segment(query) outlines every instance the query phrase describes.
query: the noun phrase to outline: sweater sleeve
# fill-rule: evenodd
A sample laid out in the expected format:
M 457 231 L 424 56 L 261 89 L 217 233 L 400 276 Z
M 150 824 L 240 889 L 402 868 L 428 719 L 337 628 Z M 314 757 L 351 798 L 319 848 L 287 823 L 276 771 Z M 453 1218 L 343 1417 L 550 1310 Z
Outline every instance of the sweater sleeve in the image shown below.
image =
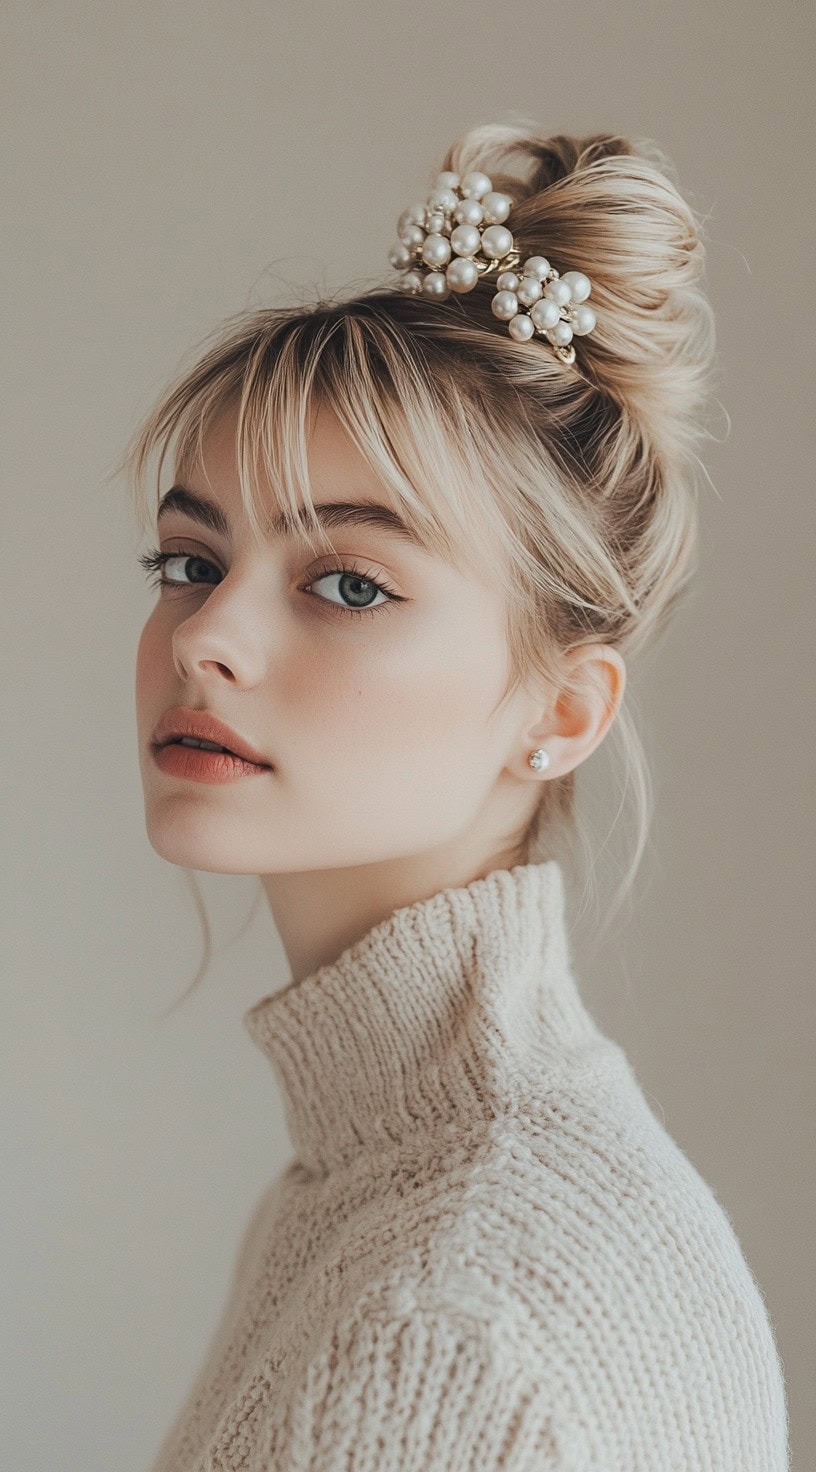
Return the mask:
M 257 1466 L 265 1472 L 364 1472 L 581 1472 L 587 1465 L 582 1432 L 558 1427 L 533 1379 L 491 1334 L 490 1327 L 461 1323 L 442 1314 L 414 1312 L 399 1320 L 362 1316 L 335 1329 L 303 1367 L 293 1399 L 267 1421 Z

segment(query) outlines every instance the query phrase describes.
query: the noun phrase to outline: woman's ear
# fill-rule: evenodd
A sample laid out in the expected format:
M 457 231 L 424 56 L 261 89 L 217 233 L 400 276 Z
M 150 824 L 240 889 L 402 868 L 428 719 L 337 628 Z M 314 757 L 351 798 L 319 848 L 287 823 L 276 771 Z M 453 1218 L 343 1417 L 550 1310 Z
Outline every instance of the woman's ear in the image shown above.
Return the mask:
M 563 776 L 586 760 L 601 742 L 612 723 L 622 702 L 626 681 L 626 665 L 620 653 L 609 645 L 593 643 L 574 646 L 562 654 L 564 677 L 547 710 L 527 732 L 530 749 L 542 747 L 551 758 L 545 772 L 548 778 Z

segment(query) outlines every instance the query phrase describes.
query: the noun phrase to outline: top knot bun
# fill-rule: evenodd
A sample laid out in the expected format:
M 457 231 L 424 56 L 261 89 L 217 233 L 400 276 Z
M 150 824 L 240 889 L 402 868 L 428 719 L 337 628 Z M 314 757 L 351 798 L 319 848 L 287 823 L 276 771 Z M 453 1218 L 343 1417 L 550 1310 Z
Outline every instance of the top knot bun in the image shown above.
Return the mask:
M 714 323 L 710 305 L 699 284 L 706 258 L 699 219 L 677 188 L 669 159 L 653 140 L 632 141 L 617 134 L 541 136 L 532 121 L 521 125 L 485 124 L 470 129 L 445 154 L 438 167 L 464 175 L 477 169 L 489 175 L 494 189 L 511 195 L 514 202 L 507 223 L 524 255 L 544 255 L 561 274 L 574 270 L 590 277 L 597 327 L 581 343 L 576 368 L 562 371 L 584 373 L 596 386 L 637 417 L 647 436 L 651 429 L 665 451 L 684 446 L 693 435 L 692 420 L 708 388 L 714 349 Z M 536 342 L 522 351 L 536 351 Z

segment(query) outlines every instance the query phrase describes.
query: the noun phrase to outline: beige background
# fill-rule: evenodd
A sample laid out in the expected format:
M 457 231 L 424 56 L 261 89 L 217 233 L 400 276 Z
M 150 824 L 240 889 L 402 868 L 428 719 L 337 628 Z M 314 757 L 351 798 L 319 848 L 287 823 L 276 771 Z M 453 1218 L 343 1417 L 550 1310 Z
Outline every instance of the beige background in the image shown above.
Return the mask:
M 813 41 L 803 4 L 534 4 L 288 5 L 197 0 L 174 4 L 26 3 L 7 4 L 3 93 L 7 118 L 4 374 L 4 513 L 6 836 L 3 1051 L 5 1235 L 2 1387 L 5 1465 L 17 1472 L 137 1472 L 147 1466 L 187 1386 L 221 1306 L 238 1241 L 255 1202 L 289 1156 L 277 1087 L 240 1025 L 243 1009 L 286 979 L 276 935 L 264 910 L 230 947 L 257 889 L 254 879 L 202 876 L 220 948 L 203 986 L 166 1022 L 158 1014 L 185 987 L 200 959 L 199 923 L 181 873 L 156 856 L 145 839 L 131 697 L 135 646 L 149 603 L 124 490 L 105 481 L 128 433 L 174 369 L 221 318 L 240 309 L 385 273 L 396 220 L 451 140 L 472 123 L 533 111 L 548 131 L 618 130 L 657 138 L 674 158 L 683 190 L 709 216 L 709 286 L 717 314 L 723 375 L 702 496 L 702 562 L 695 595 L 638 687 L 659 812 L 633 906 L 598 947 L 588 912 L 577 943 L 585 997 L 627 1050 L 656 1109 L 727 1207 L 766 1298 L 787 1371 L 795 1465 L 804 1469 L 815 1441 L 813 1265 L 814 616 L 812 94 Z M 589 792 L 608 790 L 612 777 L 604 747 L 585 770 Z

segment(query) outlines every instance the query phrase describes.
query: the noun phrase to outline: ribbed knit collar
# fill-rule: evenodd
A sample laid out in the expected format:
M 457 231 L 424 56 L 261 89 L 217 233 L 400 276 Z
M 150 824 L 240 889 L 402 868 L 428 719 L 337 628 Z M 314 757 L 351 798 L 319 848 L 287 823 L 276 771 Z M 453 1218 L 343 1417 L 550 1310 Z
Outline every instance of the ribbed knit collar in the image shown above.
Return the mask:
M 428 1133 L 449 1134 L 476 1121 L 515 1111 L 541 1088 L 568 1048 L 600 1035 L 581 1000 L 570 967 L 563 875 L 558 860 L 494 870 L 462 887 L 449 888 L 395 910 L 329 963 L 254 1004 L 243 1016 L 249 1034 L 271 1061 L 284 1097 L 289 1133 L 299 1162 L 320 1176 L 359 1155 Z

